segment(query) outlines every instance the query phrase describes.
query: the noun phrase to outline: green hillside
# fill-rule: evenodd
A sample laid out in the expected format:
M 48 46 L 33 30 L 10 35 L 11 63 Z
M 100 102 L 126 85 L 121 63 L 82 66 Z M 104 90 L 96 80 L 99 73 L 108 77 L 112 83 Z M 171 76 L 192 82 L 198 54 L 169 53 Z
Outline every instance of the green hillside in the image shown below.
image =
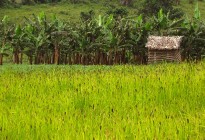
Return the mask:
M 68 21 L 68 20 L 74 22 L 79 20 L 80 13 L 92 10 L 95 12 L 95 15 L 103 14 L 107 11 L 111 9 L 118 8 L 122 7 L 119 3 L 113 1 L 111 2 L 104 2 L 100 1 L 102 2 L 97 2 L 93 3 L 89 2 L 90 3 L 71 4 L 67 3 L 47 4 L 38 4 L 30 6 L 26 5 L 17 7 L 18 8 L 1 8 L 0 11 L 0 17 L 1 19 L 4 15 L 8 15 L 11 19 L 13 21 L 17 21 L 21 22 L 24 16 L 29 16 L 34 13 L 37 14 L 43 11 L 49 16 L 50 15 L 55 14 L 61 19 Z M 180 6 L 177 7 L 182 8 L 182 9 L 188 16 L 192 16 L 196 3 L 192 4 L 189 4 L 188 1 L 182 0 Z M 135 15 L 137 15 L 138 11 L 138 10 L 142 4 L 141 2 L 137 2 L 131 7 L 123 7 L 124 8 L 128 11 L 130 16 Z M 200 1 L 199 4 L 199 8 L 201 12 L 202 17 L 205 19 L 205 2 Z

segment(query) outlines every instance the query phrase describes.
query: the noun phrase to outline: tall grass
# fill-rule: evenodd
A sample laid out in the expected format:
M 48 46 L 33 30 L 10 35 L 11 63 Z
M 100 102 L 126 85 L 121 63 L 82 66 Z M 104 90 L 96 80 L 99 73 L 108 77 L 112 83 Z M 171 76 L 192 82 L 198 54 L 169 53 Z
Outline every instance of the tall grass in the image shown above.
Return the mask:
M 0 139 L 181 139 L 205 139 L 205 103 L 204 99 L 205 95 L 205 62 L 195 64 L 169 64 L 145 66 L 132 66 L 128 65 L 120 66 L 46 66 L 24 66 L 8 65 L 0 68 Z

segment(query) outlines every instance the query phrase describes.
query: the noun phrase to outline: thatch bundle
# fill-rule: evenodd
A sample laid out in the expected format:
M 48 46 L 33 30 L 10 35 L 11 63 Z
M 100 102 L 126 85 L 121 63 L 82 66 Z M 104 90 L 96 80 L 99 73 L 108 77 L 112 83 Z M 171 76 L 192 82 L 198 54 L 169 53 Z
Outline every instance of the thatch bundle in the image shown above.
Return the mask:
M 168 50 L 179 49 L 180 47 L 180 43 L 181 45 L 182 39 L 184 37 L 180 36 L 170 36 L 172 37 L 166 36 L 149 36 L 148 39 L 148 41 L 146 45 L 147 48 L 150 49 L 155 50 L 153 49 L 158 50 Z

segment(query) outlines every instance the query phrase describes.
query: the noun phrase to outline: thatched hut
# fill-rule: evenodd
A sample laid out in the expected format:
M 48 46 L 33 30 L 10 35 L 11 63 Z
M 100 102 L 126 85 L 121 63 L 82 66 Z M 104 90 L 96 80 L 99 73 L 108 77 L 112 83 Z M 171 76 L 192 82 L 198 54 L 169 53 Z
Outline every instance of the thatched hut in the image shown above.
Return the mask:
M 180 46 L 182 41 L 182 36 L 171 36 L 173 37 L 165 36 L 150 36 L 148 37 L 148 41 L 146 45 L 146 46 L 148 49 L 148 64 L 151 63 L 166 61 L 169 62 L 180 62 L 181 60 Z

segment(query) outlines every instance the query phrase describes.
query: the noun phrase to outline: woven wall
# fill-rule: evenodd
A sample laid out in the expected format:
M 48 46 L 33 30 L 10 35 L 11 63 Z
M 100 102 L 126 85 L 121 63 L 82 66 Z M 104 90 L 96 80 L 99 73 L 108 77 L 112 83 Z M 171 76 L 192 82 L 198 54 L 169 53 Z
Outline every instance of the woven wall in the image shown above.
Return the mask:
M 179 62 L 181 61 L 181 57 L 180 50 L 176 49 L 178 50 L 148 50 L 148 64 L 153 63 L 166 61 L 167 62 Z

